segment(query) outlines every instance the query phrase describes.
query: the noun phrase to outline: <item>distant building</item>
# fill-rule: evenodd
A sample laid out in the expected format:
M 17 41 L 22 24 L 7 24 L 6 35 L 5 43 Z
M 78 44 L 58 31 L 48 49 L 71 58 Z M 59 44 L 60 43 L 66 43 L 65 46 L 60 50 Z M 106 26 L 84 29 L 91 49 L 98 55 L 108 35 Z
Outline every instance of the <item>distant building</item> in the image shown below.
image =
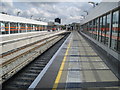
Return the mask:
M 58 22 L 60 24 L 61 23 L 61 19 L 59 18 L 55 18 L 55 22 Z
M 71 30 L 79 30 L 80 28 L 80 23 L 74 23 L 76 22 L 73 23 L 69 25 Z
M 55 31 L 56 30 L 60 30 L 61 27 L 59 23 L 57 22 L 48 22 L 48 29 L 51 30 Z

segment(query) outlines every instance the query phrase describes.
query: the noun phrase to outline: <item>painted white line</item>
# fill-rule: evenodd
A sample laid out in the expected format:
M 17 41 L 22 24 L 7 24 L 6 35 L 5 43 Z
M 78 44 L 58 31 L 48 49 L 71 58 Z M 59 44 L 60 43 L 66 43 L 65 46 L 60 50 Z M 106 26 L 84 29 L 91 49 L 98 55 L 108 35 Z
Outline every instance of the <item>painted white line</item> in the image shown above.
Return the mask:
M 40 73 L 29 87 L 28 90 L 32 90 L 30 89 L 34 90 L 34 89 L 40 81 L 50 66 L 58 54 L 65 44 L 71 35 L 71 33 L 69 36 L 64 42 L 55 54 L 51 59 L 47 65 L 45 67 Z

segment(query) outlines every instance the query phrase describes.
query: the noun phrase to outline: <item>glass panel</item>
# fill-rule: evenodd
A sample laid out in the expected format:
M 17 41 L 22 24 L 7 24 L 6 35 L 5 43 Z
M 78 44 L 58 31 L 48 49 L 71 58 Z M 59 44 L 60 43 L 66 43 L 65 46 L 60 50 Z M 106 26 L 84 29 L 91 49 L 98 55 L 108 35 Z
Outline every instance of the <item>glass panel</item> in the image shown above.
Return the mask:
M 113 13 L 113 17 L 112 26 L 112 31 L 111 44 L 111 48 L 115 50 L 117 50 L 117 45 L 118 31 L 118 25 L 119 21 L 118 23 L 119 17 L 118 19 L 119 13 L 119 11 L 117 11 Z
M 118 50 L 120 53 L 120 21 L 119 23 L 119 32 L 118 43 Z
M 100 19 L 100 23 L 99 34 L 99 41 L 103 40 L 102 39 L 102 16 Z
M 83 32 L 87 34 L 87 25 L 85 23 L 83 26 Z
M 37 31 L 37 25 L 35 25 L 35 31 Z
M 20 26 L 20 33 L 25 32 L 26 32 L 26 25 L 23 23 L 21 23 Z
M 39 25 L 37 25 L 37 31 L 41 31 L 39 29 Z
M 9 32 L 9 23 L 7 22 L 0 22 L 0 34 L 8 34 Z
M 108 14 L 106 18 L 107 18 L 106 23 L 106 33 L 105 37 L 106 35 L 105 40 L 105 44 L 108 45 L 109 38 L 110 34 L 110 22 L 111 22 L 110 18 L 110 14 Z
M 94 38 L 95 39 L 97 39 L 97 20 L 99 19 L 95 19 L 93 23 L 93 28 L 94 32 L 93 30 Z
M 99 17 L 96 21 L 96 25 L 97 33 L 97 41 L 99 37 Z
M 94 35 L 92 35 L 95 40 L 95 20 L 93 20 L 93 26 L 92 24 L 93 29 L 92 27 L 92 34 Z
M 119 19 L 118 23 L 119 21 L 118 32 L 119 32 L 118 39 L 118 50 L 120 53 L 120 9 L 119 11 Z
M 42 24 L 42 32 L 44 27 Z
M 35 31 L 35 25 L 32 25 L 32 31 Z
M 1 25 L 2 22 L 0 22 L 0 36 L 2 34 Z
M 28 24 L 27 27 L 27 31 L 30 32 L 32 31 L 32 25 Z
M 39 26 L 40 31 L 42 31 L 42 25 Z
M 103 42 L 104 44 L 105 40 L 105 35 L 106 31 L 105 33 L 106 29 L 105 31 L 106 27 L 106 16 L 103 16 L 103 21 L 101 31 L 101 35 L 102 33 L 101 38 L 101 42 Z
M 92 36 L 92 30 L 93 32 L 92 27 L 92 20 L 89 24 L 89 31 L 91 38 Z

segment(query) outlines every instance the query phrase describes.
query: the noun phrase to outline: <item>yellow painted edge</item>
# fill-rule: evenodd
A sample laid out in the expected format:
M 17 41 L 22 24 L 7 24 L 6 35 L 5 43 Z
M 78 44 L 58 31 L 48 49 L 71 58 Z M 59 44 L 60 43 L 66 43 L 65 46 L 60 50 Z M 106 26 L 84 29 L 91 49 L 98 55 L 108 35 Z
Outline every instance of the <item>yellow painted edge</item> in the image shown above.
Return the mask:
M 62 61 L 62 63 L 59 70 L 58 74 L 54 83 L 52 90 L 56 90 L 58 86 L 58 84 L 60 80 L 64 66 L 68 53 L 71 43 L 71 41 L 68 45 L 65 55 Z

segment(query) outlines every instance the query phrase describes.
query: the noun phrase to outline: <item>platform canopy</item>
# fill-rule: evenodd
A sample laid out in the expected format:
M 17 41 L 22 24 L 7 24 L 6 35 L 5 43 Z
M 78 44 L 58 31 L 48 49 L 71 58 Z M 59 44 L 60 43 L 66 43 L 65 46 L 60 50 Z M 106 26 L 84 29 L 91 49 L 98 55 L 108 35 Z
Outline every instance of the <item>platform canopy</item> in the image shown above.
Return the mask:
M 47 22 L 37 21 L 32 19 L 28 19 L 23 17 L 13 16 L 12 15 L 0 14 L 0 21 L 10 22 L 19 23 L 31 24 L 44 25 L 48 25 L 48 23 Z

